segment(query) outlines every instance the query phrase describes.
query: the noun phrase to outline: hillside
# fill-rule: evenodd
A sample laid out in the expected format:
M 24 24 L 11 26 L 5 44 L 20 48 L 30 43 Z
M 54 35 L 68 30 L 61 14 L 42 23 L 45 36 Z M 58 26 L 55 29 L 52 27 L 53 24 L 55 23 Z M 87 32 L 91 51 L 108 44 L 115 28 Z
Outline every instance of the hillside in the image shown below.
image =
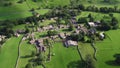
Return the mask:
M 118 6 L 118 8 L 120 4 L 120 0 L 109 0 L 108 2 L 104 2 L 104 0 L 25 0 L 27 1 L 21 0 L 0 0 L 0 20 L 12 19 L 23 18 L 27 17 L 32 15 L 30 11 L 28 11 L 32 9 L 32 8 L 36 9 L 37 12 L 41 14 L 43 14 L 47 12 L 49 8 L 53 8 L 59 6 L 71 5 L 70 4 L 70 3 L 75 4 L 84 4 L 85 6 L 94 5 L 99 6 L 97 7 L 106 6 L 111 7 Z M 19 1 L 23 1 L 19 3 L 18 3 Z
M 120 37 L 119 39 L 120 31 L 120 0 L 0 0 L 0 68 L 120 68 L 120 41 L 119 43 Z

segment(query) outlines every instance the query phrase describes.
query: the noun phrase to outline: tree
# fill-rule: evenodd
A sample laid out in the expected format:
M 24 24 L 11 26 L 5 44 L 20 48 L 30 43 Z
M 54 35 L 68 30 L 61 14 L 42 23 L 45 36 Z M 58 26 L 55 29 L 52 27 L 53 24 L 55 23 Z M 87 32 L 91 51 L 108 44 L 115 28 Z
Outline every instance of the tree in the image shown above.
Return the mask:
M 112 17 L 111 24 L 113 26 L 118 24 L 118 20 L 114 17 Z
M 103 19 L 101 21 L 102 25 L 101 23 L 102 26 L 98 29 L 102 30 L 107 31 L 111 29 L 111 27 L 109 23 L 107 23 L 109 22 Z
M 74 28 L 72 24 L 71 23 L 68 29 L 70 31 L 72 31 Z
M 85 61 L 86 65 L 86 68 L 96 68 L 95 64 L 95 60 L 90 56 L 92 55 L 86 55 Z
M 61 21 L 61 19 L 59 17 L 56 22 L 57 26 L 59 26 Z
M 85 9 L 88 11 L 94 11 L 94 7 L 93 6 L 89 6 Z
M 95 21 L 94 20 L 94 18 L 92 17 L 88 20 L 91 22 Z
M 49 40 L 47 39 L 45 39 L 44 42 L 49 48 L 48 60 L 50 60 L 51 54 L 51 45 Z
M 28 27 L 26 26 L 25 25 L 26 31 L 25 29 L 25 33 L 29 33 L 30 31 Z
M 70 35 L 71 39 L 75 41 L 83 41 L 84 39 L 84 35 L 82 33 L 76 34 L 75 35 L 74 33 Z
M 35 51 L 32 51 L 31 56 L 34 57 L 36 55 Z
M 109 2 L 111 0 L 104 0 L 104 2 Z
M 49 30 L 47 33 L 48 36 L 52 36 L 58 34 L 58 32 L 54 30 Z
M 107 13 L 109 13 L 110 12 L 108 8 L 106 7 L 100 7 L 100 12 Z
M 111 13 L 108 15 L 111 17 L 113 17 L 113 14 Z
M 114 17 L 112 17 L 111 24 L 113 27 L 113 29 L 117 29 L 119 27 L 118 22 L 118 20 Z
M 89 13 L 88 18 L 91 18 L 92 17 L 91 13 Z
M 78 19 L 78 23 L 87 23 L 88 22 L 87 18 L 83 17 L 82 17 Z
M 120 66 L 120 54 L 116 54 L 114 55 L 116 64 L 119 64 Z
M 78 5 L 78 8 L 81 10 L 85 10 L 85 6 L 83 4 L 79 4 L 81 5 Z
M 25 67 L 26 68 L 33 68 L 33 67 L 32 63 L 28 63 Z

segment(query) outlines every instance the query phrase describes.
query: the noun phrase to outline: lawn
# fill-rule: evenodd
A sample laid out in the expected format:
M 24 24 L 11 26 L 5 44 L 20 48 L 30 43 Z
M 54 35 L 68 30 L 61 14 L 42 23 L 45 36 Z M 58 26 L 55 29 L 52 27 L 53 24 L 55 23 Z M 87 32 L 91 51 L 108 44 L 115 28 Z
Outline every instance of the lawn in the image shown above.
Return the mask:
M 28 41 L 23 41 L 20 47 L 20 56 L 18 64 L 18 68 L 24 68 L 26 66 L 30 59 L 34 58 L 32 57 L 31 56 L 32 52 L 36 52 L 36 49 L 34 45 L 28 44 Z
M 120 68 L 120 67 L 113 64 L 111 63 L 113 62 L 115 58 L 114 59 L 113 55 L 118 54 L 120 53 L 120 42 L 119 41 L 120 39 L 118 35 L 120 35 L 120 29 L 116 30 L 111 30 L 106 32 L 106 33 L 110 38 L 105 39 L 104 41 L 100 41 L 96 43 L 97 48 L 98 52 L 97 51 L 97 56 L 98 62 L 97 60 L 98 66 L 97 64 L 98 68 Z
M 19 41 L 20 41 L 22 37 L 20 36 L 19 38 L 13 37 L 6 41 L 6 42 L 2 47 L 0 51 L 0 68 L 14 68 L 14 66 L 15 66 L 18 54 L 18 47 Z
M 79 48 L 82 56 L 84 60 L 85 59 L 87 55 L 91 55 L 93 58 L 94 51 L 93 47 L 89 44 L 91 43 L 79 43 Z
M 52 56 L 51 61 L 50 62 L 46 62 L 46 66 L 47 68 L 69 68 L 67 66 L 69 66 L 70 67 L 70 63 L 72 67 L 72 64 L 74 64 L 74 62 L 80 61 L 80 57 L 77 50 L 76 47 L 69 47 L 69 48 L 64 47 L 63 44 L 59 42 L 57 42 L 55 44 L 53 44 L 53 48 L 52 48 L 53 53 L 55 53 L 55 56 Z M 75 66 L 74 68 L 76 68 Z M 73 63 L 71 64 L 71 63 Z M 77 64 L 76 65 L 77 65 Z

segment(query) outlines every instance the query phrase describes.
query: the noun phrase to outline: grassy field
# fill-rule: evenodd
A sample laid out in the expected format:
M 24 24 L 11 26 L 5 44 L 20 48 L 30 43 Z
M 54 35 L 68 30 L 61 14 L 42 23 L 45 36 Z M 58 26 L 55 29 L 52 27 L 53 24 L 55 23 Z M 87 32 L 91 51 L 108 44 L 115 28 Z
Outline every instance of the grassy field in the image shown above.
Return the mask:
M 45 26 L 55 23 L 55 21 L 53 20 L 45 20 L 44 22 L 40 22 L 40 26 Z
M 32 57 L 31 56 L 32 52 L 36 52 L 36 49 L 34 45 L 27 44 L 29 43 L 27 41 L 23 41 L 20 47 L 20 56 L 18 64 L 18 68 L 24 68 L 26 66 L 30 59 L 34 58 Z
M 98 63 L 97 61 L 98 65 L 98 68 L 120 68 L 120 67 L 113 64 L 113 62 L 115 58 L 114 59 L 113 55 L 118 54 L 120 53 L 120 41 L 119 43 L 120 38 L 117 36 L 120 35 L 120 29 L 118 30 L 112 30 L 105 33 L 111 38 L 104 39 L 106 40 L 99 42 L 96 43 L 96 44 L 98 52 L 97 51 L 97 55 Z
M 54 44 L 52 50 L 53 48 L 53 53 L 55 53 L 55 56 L 52 56 L 52 57 L 51 61 L 46 63 L 46 67 L 49 68 L 70 68 L 68 67 L 73 68 L 71 67 L 75 65 L 73 64 L 78 61 L 80 61 L 80 57 L 76 48 L 77 47 L 71 47 L 67 48 L 62 45 L 64 44 L 57 42 L 59 43 L 56 43 Z M 71 65 L 71 63 L 72 63 L 72 64 Z M 77 64 L 76 63 L 76 65 L 77 65 Z M 74 67 L 74 68 L 75 68 L 76 67 Z
M 6 6 L 8 7 L 0 6 L 0 20 L 11 19 L 26 18 L 24 17 L 32 16 L 32 14 L 29 10 L 33 9 L 31 8 L 35 8 L 35 9 L 39 7 L 38 5 L 30 0 L 26 0 L 28 1 L 22 3 L 22 4 L 17 3 L 17 1 L 15 0 L 11 0 L 12 4 L 13 2 L 12 6 Z M 41 10 L 37 10 L 35 11 L 41 14 L 43 14 L 47 12 L 49 10 L 47 9 L 39 9 Z M 30 7 L 28 5 L 29 3 Z
M 57 0 L 47 1 L 43 1 L 33 2 L 32 0 L 28 0 L 25 2 L 24 2 L 20 4 L 16 2 L 19 0 L 10 0 L 11 3 L 12 1 L 12 6 L 9 6 L 5 7 L 0 5 L 0 20 L 13 19 L 26 18 L 24 17 L 32 16 L 31 12 L 28 11 L 32 9 L 32 8 L 36 9 L 40 7 L 51 6 L 49 5 L 53 6 L 56 6 L 69 4 L 69 0 L 63 1 L 65 0 L 60 1 L 62 0 Z M 47 12 L 48 12 L 49 9 L 43 9 L 41 8 L 40 10 L 36 10 L 36 12 L 40 13 L 41 15 Z M 0 0 L 0 4 L 2 4 L 6 2 L 7 1 L 3 1 L 1 2 Z
M 21 24 L 23 25 L 14 26 L 13 30 L 15 31 L 19 29 L 25 29 L 25 24 Z
M 84 60 L 86 57 L 86 55 L 91 55 L 93 58 L 94 50 L 90 44 L 88 43 L 79 43 L 79 47 L 81 54 Z
M 119 47 L 120 41 L 119 43 L 120 38 L 119 37 L 120 33 L 120 29 L 116 30 L 111 30 L 106 32 L 106 34 L 110 37 L 107 38 L 103 41 L 98 41 L 96 44 L 98 52 L 97 53 L 97 60 L 98 58 L 97 64 L 97 68 L 119 68 L 119 66 L 117 66 L 113 64 L 112 64 L 115 58 L 114 59 L 113 55 L 118 54 L 120 53 L 120 45 Z M 104 15 L 109 16 L 108 14 L 98 13 L 94 12 L 82 12 L 81 15 L 77 16 L 77 18 L 82 17 L 87 17 L 89 13 L 91 13 L 95 19 L 96 21 L 102 19 Z M 120 14 L 116 13 L 112 13 L 114 14 L 114 18 L 115 16 L 118 20 L 120 25 L 120 21 L 119 17 L 120 19 Z M 84 52 L 87 51 L 87 49 L 82 48 L 84 47 L 80 48 L 84 51 L 82 52 L 80 52 L 84 54 L 82 56 L 86 53 L 88 52 Z M 90 53 L 93 51 L 89 51 L 92 49 L 90 47 L 88 50 L 89 50 L 88 53 L 90 52 Z M 85 45 L 84 43 L 83 45 Z M 88 48 L 88 46 L 86 47 Z
M 19 38 L 13 37 L 6 41 L 6 42 L 2 47 L 0 51 L 0 67 L 3 68 L 14 68 L 15 64 L 16 64 L 16 60 L 18 55 L 18 46 L 20 39 L 21 41 L 21 35 Z
M 24 18 L 32 15 L 31 12 L 28 11 L 32 9 L 33 8 L 37 10 L 35 11 L 41 14 L 45 14 L 44 13 L 48 12 L 49 9 L 42 9 L 43 8 L 47 7 L 45 6 L 50 7 L 57 6 L 62 5 L 60 6 L 69 5 L 70 4 L 70 0 L 48 0 L 50 1 L 46 0 L 37 0 L 37 2 L 33 2 L 32 0 L 26 0 L 26 2 L 20 3 L 22 4 L 18 3 L 17 4 L 18 0 L 10 0 L 11 3 L 12 1 L 12 5 L 10 6 L 5 7 L 1 5 L 0 6 L 0 20 L 13 19 L 15 19 Z M 112 4 L 110 3 L 104 3 L 103 0 L 91 0 L 91 2 L 90 2 L 87 0 L 81 0 L 77 3 L 81 3 L 85 5 L 85 6 L 94 5 L 98 6 L 99 7 L 104 6 L 111 7 L 118 6 L 118 8 L 120 4 L 120 0 L 117 0 L 117 2 Z M 1 4 L 3 4 L 8 1 L 5 1 L 1 0 L 0 3 Z M 38 11 L 39 6 L 41 9 L 39 9 Z
M 77 17 L 78 20 L 80 17 L 88 17 L 89 13 L 90 14 L 94 17 L 95 21 L 100 21 L 100 20 L 105 18 L 108 17 L 109 18 L 110 18 L 109 14 L 99 13 L 86 11 L 84 12 L 83 12 L 79 15 Z M 120 21 L 119 17 L 120 19 L 120 14 L 118 13 L 113 13 L 113 16 L 116 17 L 119 22 L 120 25 Z M 107 16 L 105 17 L 103 16 Z
M 5 7 L 1 6 L 2 1 L 0 4 L 0 20 L 4 20 L 8 19 L 12 20 L 13 19 L 26 18 L 24 17 L 32 16 L 31 12 L 28 11 L 33 8 L 38 9 L 36 8 L 41 7 L 41 9 L 39 10 L 34 10 L 37 12 L 41 14 L 41 15 L 46 13 L 51 9 L 42 9 L 46 6 L 48 7 L 53 6 L 57 6 L 62 5 L 62 6 L 70 4 L 70 0 L 48 0 L 50 1 L 44 0 L 39 0 L 39 2 L 36 2 L 36 3 L 31 0 L 27 0 L 27 1 L 21 4 L 15 3 L 18 1 L 14 0 L 12 0 L 10 1 L 14 4 L 11 6 Z M 120 68 L 120 66 L 117 66 L 113 64 L 114 59 L 116 59 L 112 56 L 118 53 L 119 55 L 120 51 L 120 41 L 119 43 L 120 38 L 119 37 L 120 33 L 120 29 L 116 30 L 111 30 L 106 32 L 106 34 L 110 37 L 108 37 L 103 41 L 98 41 L 96 42 L 96 46 L 98 51 L 97 52 L 97 68 Z M 58 42 L 57 42 L 53 45 L 52 52 L 53 53 L 55 53 L 55 56 L 52 56 L 51 60 L 50 62 L 46 62 L 45 64 L 47 68 L 78 68 L 75 66 L 77 66 L 82 67 L 80 66 L 79 66 L 80 60 L 81 60 L 77 50 L 76 47 L 73 47 L 65 48 L 62 43 Z M 21 36 L 18 38 L 13 37 L 6 41 L 6 42 L 2 47 L 0 51 L 0 68 L 14 68 L 18 54 L 18 45 L 21 38 Z M 18 68 L 24 68 L 25 66 L 32 57 L 25 57 L 31 55 L 32 51 L 36 51 L 36 50 L 33 45 L 28 44 L 27 41 L 25 41 L 21 44 L 20 51 L 20 56 L 18 64 Z M 104 0 L 90 0 L 92 1 L 91 3 L 87 2 L 89 0 L 82 0 L 80 3 L 84 4 L 85 6 L 94 5 L 99 6 L 97 7 L 105 6 L 109 7 L 120 6 L 120 0 L 117 0 L 118 2 L 114 4 L 106 3 L 101 2 Z M 83 58 L 85 58 L 86 55 L 89 54 L 93 55 L 94 50 L 93 49 L 89 44 L 80 43 L 79 47 Z M 92 12 L 84 11 L 86 12 L 82 12 L 80 16 L 79 14 L 77 17 L 77 19 L 81 17 L 87 17 L 89 13 L 91 13 L 93 17 L 94 17 L 96 21 L 102 19 L 104 15 L 109 16 L 108 14 Z M 49 24 L 54 22 L 55 21 L 47 20 L 42 23 L 40 23 L 41 26 L 45 26 Z M 41 32 L 43 33 L 35 33 L 37 38 L 38 38 L 42 37 L 48 33 L 45 32 Z M 20 26 L 16 26 L 12 29 L 16 30 L 21 28 L 23 30 L 25 25 L 18 25 Z M 118 13 L 113 13 L 116 18 L 118 19 L 120 25 L 120 14 Z M 62 30 L 59 32 L 63 32 Z M 39 65 L 38 68 L 40 67 Z

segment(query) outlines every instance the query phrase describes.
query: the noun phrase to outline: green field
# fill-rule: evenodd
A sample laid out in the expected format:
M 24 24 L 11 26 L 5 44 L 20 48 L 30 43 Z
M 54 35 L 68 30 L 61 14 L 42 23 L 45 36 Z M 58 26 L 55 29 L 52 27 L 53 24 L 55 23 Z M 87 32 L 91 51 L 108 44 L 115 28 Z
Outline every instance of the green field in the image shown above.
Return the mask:
M 31 57 L 32 52 L 36 52 L 36 49 L 34 45 L 27 44 L 29 43 L 27 41 L 23 41 L 21 44 L 20 49 L 20 56 L 18 64 L 18 68 L 23 68 L 30 62 L 28 61 L 34 57 Z
M 36 12 L 40 13 L 41 15 L 47 12 L 48 12 L 49 9 L 42 9 L 42 8 L 38 10 L 37 9 L 37 8 L 42 7 L 44 7 L 50 5 L 54 5 L 52 6 L 59 5 L 64 5 L 69 4 L 69 0 L 63 1 L 65 0 L 60 1 L 62 0 L 56 0 L 45 2 L 47 1 L 42 1 L 34 2 L 31 0 L 27 0 L 27 1 L 22 3 L 22 4 L 17 3 L 18 0 L 13 0 L 9 1 L 12 2 L 12 6 L 9 6 L 5 7 L 0 5 L 0 20 L 4 20 L 9 19 L 10 20 L 11 19 L 15 19 L 24 18 L 30 16 L 32 16 L 32 14 L 29 10 L 33 9 L 32 8 L 36 9 Z M 2 4 L 6 2 L 7 1 L 3 2 L 5 1 L 1 2 L 0 3 L 1 4 Z
M 84 59 L 85 59 L 87 55 L 91 55 L 93 58 L 94 50 L 90 44 L 88 43 L 79 43 L 79 47 L 81 54 L 83 58 Z
M 2 46 L 0 52 L 0 67 L 3 68 L 14 68 L 14 66 L 15 66 L 18 54 L 18 48 L 19 42 L 21 39 L 21 35 L 19 38 L 13 37 L 7 40 L 5 44 L 3 45 Z
M 120 42 L 119 41 L 120 39 L 118 35 L 120 35 L 120 30 L 119 29 L 117 30 L 112 30 L 105 33 L 111 38 L 108 38 L 103 41 L 97 42 L 96 44 L 98 52 L 97 51 L 97 55 L 98 63 L 97 61 L 98 65 L 98 68 L 118 68 L 120 67 L 115 65 L 113 64 L 112 64 L 115 59 L 113 56 L 113 55 L 118 54 L 120 53 Z
M 75 62 L 80 61 L 81 60 L 77 50 L 76 47 L 69 47 L 69 48 L 64 47 L 63 44 L 58 42 L 58 43 L 53 44 L 53 48 L 52 49 L 53 49 L 53 53 L 55 53 L 55 56 L 52 56 L 52 58 L 50 62 L 46 62 L 46 66 L 47 68 L 67 68 L 67 66 L 70 66 L 70 68 L 72 68 L 73 67 Z M 77 68 L 77 67 L 74 67 Z M 71 63 L 73 63 L 71 64 Z M 73 64 L 73 65 L 72 64 Z
M 30 11 L 33 7 L 37 13 L 38 12 L 41 15 L 43 15 L 51 10 L 50 7 L 52 7 L 70 5 L 70 0 L 36 0 L 39 2 L 33 2 L 33 0 L 25 0 L 27 1 L 20 4 L 16 2 L 19 0 L 7 0 L 13 3 L 12 4 L 11 6 L 4 7 L 3 4 L 8 1 L 1 0 L 0 3 L 0 21 L 9 19 L 10 20 L 14 20 L 27 17 L 32 16 L 32 13 Z M 96 48 L 97 46 L 97 51 L 96 55 L 97 61 L 97 68 L 120 68 L 120 66 L 118 66 L 113 63 L 115 59 L 115 58 L 112 56 L 116 54 L 120 54 L 120 36 L 119 38 L 120 33 L 120 29 L 116 30 L 105 31 L 107 38 L 102 41 L 96 41 L 95 44 Z M 55 54 L 56 55 L 52 56 L 50 61 L 44 62 L 46 68 L 82 68 L 80 55 L 79 54 L 76 47 L 71 47 L 67 48 L 63 46 L 62 42 L 55 42 L 53 45 L 51 52 Z M 0 51 L 0 68 L 14 68 L 18 55 L 18 46 L 22 36 L 21 36 L 17 38 L 15 37 L 13 37 L 9 39 L 1 46 Z M 26 64 L 28 64 L 29 60 L 31 60 L 33 57 L 30 56 L 33 51 L 36 52 L 35 46 L 27 43 L 29 42 L 27 41 L 23 41 L 20 46 L 20 57 L 18 63 L 18 68 L 25 68 Z M 104 0 L 80 0 L 78 3 L 84 4 L 86 6 L 94 6 L 92 5 L 99 7 L 111 7 L 118 6 L 120 9 L 120 0 L 116 0 L 116 2 L 117 3 L 106 3 L 102 1 Z M 86 57 L 86 55 L 90 54 L 93 58 L 94 50 L 90 44 L 88 43 L 82 43 L 80 42 L 78 47 L 79 47 L 81 54 L 84 60 Z M 91 13 L 95 20 L 96 21 L 103 19 L 106 17 L 110 18 L 109 14 L 101 13 L 98 12 L 82 11 L 80 15 L 77 16 L 77 20 L 82 17 L 86 17 Z M 35 32 L 35 36 L 37 39 L 43 37 L 47 35 L 47 31 L 43 31 L 45 32 Z M 39 22 L 39 25 L 42 26 L 46 26 L 55 22 L 54 20 L 48 20 L 48 19 L 43 22 Z M 14 27 L 13 28 L 14 31 L 20 29 L 25 29 L 26 24 L 21 24 L 23 25 L 18 25 Z M 120 13 L 113 13 L 114 17 L 116 17 L 118 20 L 120 25 Z M 60 29 L 59 32 L 67 32 L 66 29 Z M 45 55 L 49 53 L 47 51 Z M 41 68 L 41 66 L 36 67 L 39 68 Z M 48 51 L 48 50 L 49 49 L 45 50 Z M 63 20 L 62 22 L 64 22 Z M 30 29 L 32 29 L 31 27 Z M 39 8 L 41 9 L 38 9 Z
M 0 6 L 0 20 L 11 19 L 15 19 L 24 18 L 30 16 L 32 16 L 32 14 L 29 10 L 33 9 L 31 8 L 35 8 L 35 9 L 39 7 L 38 5 L 30 0 L 27 1 L 21 4 L 17 3 L 17 1 L 16 0 L 12 0 L 14 1 L 10 1 L 14 4 L 12 6 L 8 6 L 6 7 Z M 47 12 L 49 10 L 47 9 L 39 9 L 41 10 L 37 10 L 35 11 L 41 14 L 41 15 Z M 27 4 L 26 3 L 26 2 L 31 6 L 29 8 Z
M 24 17 L 32 16 L 31 12 L 28 11 L 32 9 L 33 8 L 37 10 L 35 11 L 41 14 L 45 14 L 44 13 L 48 12 L 49 9 L 44 9 L 42 8 L 48 7 L 52 7 L 62 5 L 60 6 L 69 5 L 70 4 L 70 0 L 48 0 L 50 1 L 46 0 L 37 0 L 37 2 L 33 2 L 32 0 L 26 0 L 26 2 L 20 3 L 22 4 L 18 3 L 17 4 L 18 0 L 10 0 L 9 2 L 13 3 L 12 4 L 11 6 L 7 6 L 7 7 L 2 6 L 2 4 L 3 4 L 8 1 L 5 1 L 1 0 L 0 3 L 1 4 L 0 7 L 0 20 L 13 19 L 26 18 Z M 117 2 L 115 4 L 113 3 L 114 4 L 101 2 L 104 0 L 91 0 L 91 2 L 88 1 L 90 0 L 81 0 L 77 3 L 81 3 L 85 5 L 85 6 L 94 5 L 99 6 L 97 7 L 106 6 L 110 7 L 117 6 L 119 7 L 120 3 L 120 0 L 117 0 Z M 40 7 L 42 9 L 36 9 Z

